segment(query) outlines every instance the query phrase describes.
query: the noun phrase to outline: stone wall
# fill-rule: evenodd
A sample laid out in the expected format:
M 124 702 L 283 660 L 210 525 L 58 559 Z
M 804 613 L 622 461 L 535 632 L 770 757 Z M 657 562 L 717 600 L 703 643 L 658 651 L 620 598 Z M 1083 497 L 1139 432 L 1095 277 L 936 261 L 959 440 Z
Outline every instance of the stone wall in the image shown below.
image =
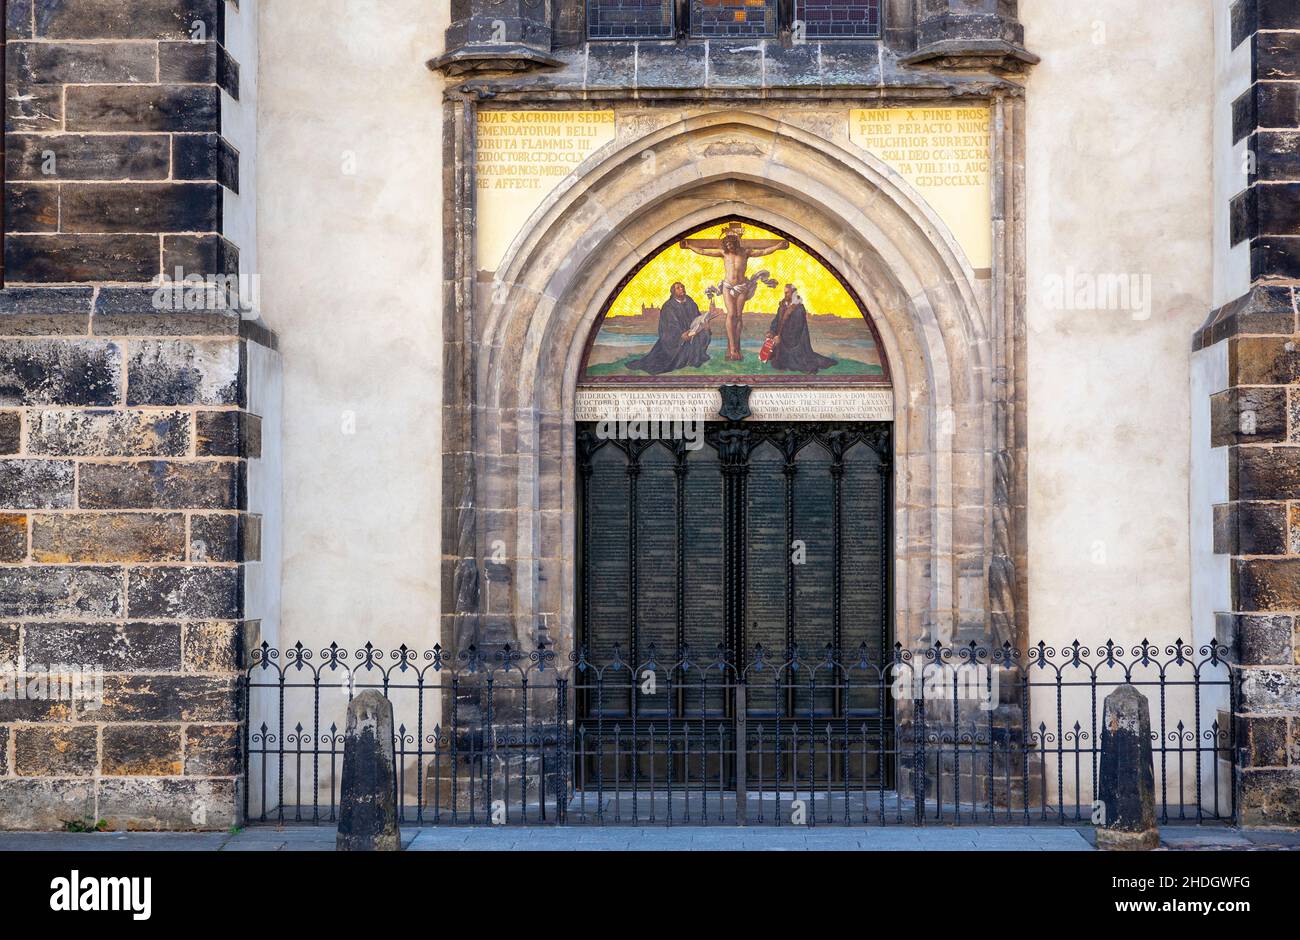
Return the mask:
M 273 338 L 207 290 L 159 288 L 158 276 L 237 274 L 239 252 L 223 235 L 223 189 L 238 189 L 238 154 L 221 136 L 221 100 L 239 96 L 239 68 L 222 47 L 225 0 L 9 0 L 5 288 L 0 294 L 0 658 L 0 668 L 28 675 L 20 697 L 12 672 L 0 701 L 0 827 L 44 829 L 103 819 L 115 828 L 226 828 L 238 820 L 242 733 L 237 673 L 245 622 L 245 567 L 260 558 L 260 517 L 247 512 L 249 464 L 262 456 L 261 416 L 250 412 L 250 357 Z M 32 676 L 76 669 L 86 684 L 76 701 L 33 685 Z
M 1227 455 L 1229 501 L 1214 508 L 1214 551 L 1231 557 L 1231 611 L 1220 614 L 1219 633 L 1235 645 L 1239 686 L 1236 732 L 1239 748 L 1236 789 L 1244 824 L 1300 826 L 1300 515 L 1300 321 L 1300 212 L 1300 164 L 1296 159 L 1300 120 L 1300 8 L 1282 0 L 1240 0 L 1232 8 L 1230 43 L 1234 48 L 1250 44 L 1251 87 L 1232 104 L 1233 138 L 1248 169 L 1247 187 L 1231 200 L 1231 245 L 1249 245 L 1251 288 L 1245 295 L 1215 311 L 1194 338 L 1197 351 L 1226 343 L 1227 387 L 1211 397 L 1210 443 Z

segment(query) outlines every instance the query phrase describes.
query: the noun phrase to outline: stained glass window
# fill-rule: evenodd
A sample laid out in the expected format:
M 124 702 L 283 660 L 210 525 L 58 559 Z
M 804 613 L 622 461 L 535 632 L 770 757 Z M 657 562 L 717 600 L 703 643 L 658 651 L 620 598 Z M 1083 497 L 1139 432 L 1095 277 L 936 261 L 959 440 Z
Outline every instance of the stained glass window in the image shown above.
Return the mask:
M 704 38 L 758 38 L 774 36 L 776 32 L 776 0 L 691 0 L 691 35 Z
M 859 38 L 875 38 L 881 35 L 881 0 L 796 0 L 796 31 L 802 29 L 805 37 L 811 39 Z
M 674 36 L 674 0 L 588 0 L 587 6 L 588 26 L 588 38 L 593 39 L 666 39 Z

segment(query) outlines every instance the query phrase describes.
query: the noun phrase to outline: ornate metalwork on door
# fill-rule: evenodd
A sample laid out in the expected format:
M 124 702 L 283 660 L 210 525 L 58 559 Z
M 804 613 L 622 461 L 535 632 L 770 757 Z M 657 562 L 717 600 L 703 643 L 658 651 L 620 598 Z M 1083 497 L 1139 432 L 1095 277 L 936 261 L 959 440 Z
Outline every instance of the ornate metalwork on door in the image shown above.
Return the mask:
M 892 638 L 890 598 L 891 425 L 835 422 L 776 424 L 736 421 L 703 425 L 695 447 L 685 440 L 654 440 L 601 437 L 595 424 L 579 425 L 580 643 L 584 655 L 597 662 L 622 661 L 660 694 L 640 694 L 637 683 L 603 683 L 601 696 L 584 696 L 581 676 L 576 681 L 578 716 L 598 719 L 603 734 L 620 722 L 657 722 L 664 733 L 684 722 L 702 734 L 732 736 L 736 720 L 861 719 L 877 726 L 887 711 L 875 694 L 858 701 L 833 681 L 809 690 L 796 682 L 752 684 L 742 705 L 725 691 L 736 684 L 720 675 L 713 691 L 691 684 L 698 676 L 673 675 L 674 664 L 716 661 L 739 675 L 757 660 L 820 659 L 832 651 L 837 658 L 885 662 Z M 721 784 L 734 781 L 734 767 L 718 765 L 706 773 Z M 681 694 L 690 685 L 699 694 Z

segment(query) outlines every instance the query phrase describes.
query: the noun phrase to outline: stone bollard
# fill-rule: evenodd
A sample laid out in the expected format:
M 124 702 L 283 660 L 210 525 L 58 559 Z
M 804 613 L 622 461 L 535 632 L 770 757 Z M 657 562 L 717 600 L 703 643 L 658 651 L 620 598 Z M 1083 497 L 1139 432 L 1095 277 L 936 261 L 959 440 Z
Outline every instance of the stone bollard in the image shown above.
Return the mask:
M 1133 685 L 1122 685 L 1105 698 L 1100 763 L 1099 794 L 1105 816 L 1096 831 L 1098 848 L 1106 850 L 1150 850 L 1158 847 L 1160 839 L 1155 817 L 1155 790 L 1148 701 Z
M 395 766 L 392 705 L 378 690 L 361 691 L 349 705 L 345 736 L 339 817 L 336 845 L 337 851 L 399 851 L 401 846 L 395 792 Z

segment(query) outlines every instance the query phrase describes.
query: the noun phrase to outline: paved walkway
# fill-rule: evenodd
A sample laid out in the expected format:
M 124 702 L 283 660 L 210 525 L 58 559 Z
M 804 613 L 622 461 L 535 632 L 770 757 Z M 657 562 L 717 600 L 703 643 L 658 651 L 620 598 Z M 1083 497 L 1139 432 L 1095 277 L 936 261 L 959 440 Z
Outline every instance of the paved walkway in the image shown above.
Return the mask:
M 403 848 L 412 851 L 678 851 L 701 850 L 770 851 L 1092 851 L 1094 842 L 1091 828 L 1036 827 L 894 828 L 666 828 L 579 827 L 557 828 L 409 828 L 403 831 Z M 0 833 L 0 851 L 45 850 L 106 851 L 333 851 L 335 831 L 324 827 L 254 827 L 235 833 Z M 1177 850 L 1300 849 L 1300 833 L 1244 832 L 1223 828 L 1168 827 L 1162 832 L 1165 848 Z

